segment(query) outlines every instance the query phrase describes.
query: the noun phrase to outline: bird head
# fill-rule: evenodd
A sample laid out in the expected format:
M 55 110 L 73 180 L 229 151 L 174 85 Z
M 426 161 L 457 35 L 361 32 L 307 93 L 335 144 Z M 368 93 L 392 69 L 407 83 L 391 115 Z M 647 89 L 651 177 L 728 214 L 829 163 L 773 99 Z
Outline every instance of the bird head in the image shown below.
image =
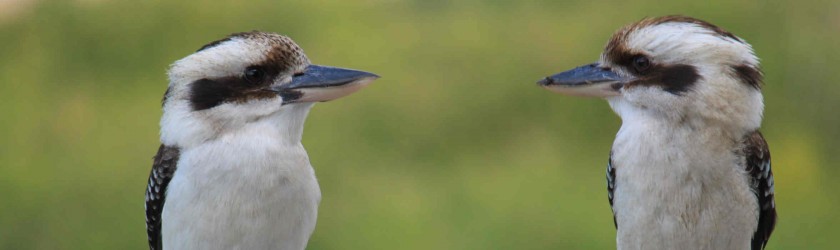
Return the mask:
M 301 123 L 314 102 L 328 101 L 348 95 L 362 88 L 379 77 L 375 74 L 355 70 L 313 65 L 298 45 L 288 37 L 271 33 L 254 31 L 233 34 L 223 39 L 209 43 L 194 53 L 173 63 L 168 73 L 170 82 L 163 101 L 164 114 L 161 123 L 163 140 L 172 144 L 185 144 L 189 141 L 201 140 L 267 118 L 279 118 L 283 122 Z
M 749 44 L 735 35 L 705 21 L 683 16 L 666 16 L 655 18 L 647 18 L 627 26 L 614 33 L 597 62 L 575 68 L 543 79 L 537 83 L 550 91 L 568 95 L 606 98 L 615 112 L 625 120 L 641 116 L 654 116 L 659 119 L 667 119 L 678 122 L 695 121 L 708 125 L 717 124 L 738 129 L 756 129 L 760 125 L 763 107 L 763 101 L 761 93 L 762 76 L 758 60 Z

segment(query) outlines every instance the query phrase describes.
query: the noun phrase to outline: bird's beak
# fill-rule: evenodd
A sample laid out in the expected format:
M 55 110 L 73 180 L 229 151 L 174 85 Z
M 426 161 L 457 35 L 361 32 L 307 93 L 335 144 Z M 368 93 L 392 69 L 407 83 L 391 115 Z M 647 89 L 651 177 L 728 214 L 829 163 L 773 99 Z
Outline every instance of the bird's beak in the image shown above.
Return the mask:
M 597 62 L 579 67 L 547 77 L 537 82 L 541 86 L 549 90 L 554 92 L 568 95 L 590 97 L 606 97 L 620 95 L 619 91 L 628 79 L 624 79 L 616 73 L 607 68 L 601 67 Z
M 349 95 L 368 85 L 371 82 L 380 77 L 372 73 L 362 71 L 317 65 L 309 65 L 303 72 L 293 76 L 291 82 L 274 88 L 283 98 L 283 103 L 300 102 L 320 102 L 332 100 Z

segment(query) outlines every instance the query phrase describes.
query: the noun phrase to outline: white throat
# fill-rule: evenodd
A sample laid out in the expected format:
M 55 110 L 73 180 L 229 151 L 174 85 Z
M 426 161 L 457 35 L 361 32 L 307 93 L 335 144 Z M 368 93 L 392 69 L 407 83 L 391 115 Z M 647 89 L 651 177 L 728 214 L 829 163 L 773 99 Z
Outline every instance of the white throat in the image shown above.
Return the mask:
M 740 159 L 734 154 L 738 141 L 732 130 L 715 124 L 709 124 L 708 120 L 673 117 L 665 117 L 660 113 L 634 107 L 618 97 L 610 100 L 611 107 L 621 116 L 623 122 L 612 148 L 612 164 L 616 171 L 613 209 L 616 215 L 619 249 L 678 249 L 683 246 L 695 246 L 699 249 L 747 249 L 754 230 L 757 204 L 748 184 Z
M 185 141 L 194 144 L 178 145 L 182 149 L 177 171 L 169 185 L 167 200 L 162 216 L 164 222 L 162 230 L 164 249 L 269 249 L 300 250 L 304 248 L 316 224 L 320 192 L 313 168 L 301 143 L 304 121 L 313 103 L 287 104 L 277 112 L 247 123 L 237 128 L 226 128 L 219 133 L 207 134 L 204 127 L 186 131 L 209 138 L 205 142 Z
M 164 112 L 161 122 L 161 142 L 166 145 L 188 148 L 228 135 L 258 131 L 271 131 L 281 137 L 282 141 L 290 143 L 300 143 L 302 136 L 305 119 L 314 103 L 302 103 L 286 104 L 278 108 L 262 108 L 258 105 L 252 110 L 241 111 L 242 107 L 234 107 L 220 106 L 215 109 L 196 112 L 192 112 L 186 100 L 169 104 L 164 107 Z M 265 102 L 263 106 L 276 105 L 281 105 L 276 102 Z M 263 110 L 270 110 L 273 112 L 263 112 Z

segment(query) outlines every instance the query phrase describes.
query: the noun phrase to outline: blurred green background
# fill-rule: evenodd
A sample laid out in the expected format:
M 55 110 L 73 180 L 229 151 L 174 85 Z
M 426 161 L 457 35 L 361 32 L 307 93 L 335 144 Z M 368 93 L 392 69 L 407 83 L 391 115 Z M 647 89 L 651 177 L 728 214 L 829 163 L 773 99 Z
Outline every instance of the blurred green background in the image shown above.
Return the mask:
M 167 84 L 165 72 L 170 63 L 229 33 L 256 29 L 287 34 L 300 43 L 314 63 L 369 70 L 383 76 L 367 89 L 344 99 L 316 105 L 308 119 L 304 140 L 324 193 L 317 227 L 308 249 L 614 249 L 614 229 L 605 191 L 604 170 L 611 142 L 621 123 L 604 101 L 559 96 L 540 89 L 533 83 L 545 75 L 596 60 L 607 39 L 617 28 L 646 16 L 686 14 L 710 21 L 750 41 L 761 58 L 766 75 L 764 132 L 771 146 L 780 219 L 767 249 L 836 249 L 840 220 L 839 182 L 840 142 L 840 74 L 840 1 L 696 1 L 689 3 L 654 1 L 453 1 L 341 0 L 227 2 L 125 1 L 91 0 L 66 1 L 0 0 L 0 249 L 146 249 L 143 196 L 152 157 L 157 148 L 160 101 Z

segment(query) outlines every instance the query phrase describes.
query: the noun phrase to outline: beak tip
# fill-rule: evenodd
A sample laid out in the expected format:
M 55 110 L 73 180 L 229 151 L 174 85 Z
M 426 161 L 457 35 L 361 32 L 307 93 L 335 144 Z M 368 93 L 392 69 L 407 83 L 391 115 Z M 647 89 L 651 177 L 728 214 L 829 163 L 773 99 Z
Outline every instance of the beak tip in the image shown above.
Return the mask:
M 356 78 L 359 80 L 365 80 L 372 81 L 380 78 L 382 77 L 374 73 L 363 71 L 359 71 L 360 75 Z

